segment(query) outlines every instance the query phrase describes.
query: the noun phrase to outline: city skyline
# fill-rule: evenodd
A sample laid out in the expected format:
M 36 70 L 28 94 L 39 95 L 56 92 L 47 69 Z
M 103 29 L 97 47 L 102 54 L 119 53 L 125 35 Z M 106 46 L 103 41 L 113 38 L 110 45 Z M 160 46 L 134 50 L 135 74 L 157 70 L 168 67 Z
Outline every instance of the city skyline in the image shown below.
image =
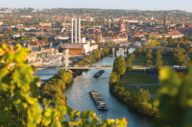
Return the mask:
M 192 10 L 190 6 L 192 3 L 192 1 L 186 0 L 163 0 L 159 1 L 151 0 L 129 0 L 125 1 L 109 0 L 101 1 L 103 0 L 97 0 L 92 1 L 88 0 L 69 0 L 71 1 L 63 0 L 38 0 L 32 0 L 34 1 L 28 0 L 0 0 L 1 4 L 0 7 L 15 8 L 25 8 L 29 7 L 36 8 L 91 8 L 108 9 L 112 9 L 139 10 L 182 10 L 190 12 L 192 12 Z

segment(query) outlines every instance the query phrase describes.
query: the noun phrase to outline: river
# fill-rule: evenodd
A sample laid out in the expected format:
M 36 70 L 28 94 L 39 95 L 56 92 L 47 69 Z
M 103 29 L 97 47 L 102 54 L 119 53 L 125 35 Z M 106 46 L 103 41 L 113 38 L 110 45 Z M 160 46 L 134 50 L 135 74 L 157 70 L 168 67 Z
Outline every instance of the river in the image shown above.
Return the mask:
M 98 79 L 94 79 L 93 76 L 98 70 L 92 69 L 88 71 L 83 73 L 82 75 L 78 76 L 74 79 L 73 85 L 68 88 L 65 93 L 65 96 L 66 94 L 68 100 L 67 101 L 68 105 L 75 109 L 82 111 L 88 110 L 92 110 L 98 114 L 102 119 L 111 118 L 120 118 L 125 117 L 128 121 L 128 127 L 149 127 L 149 123 L 146 119 L 140 118 L 128 109 L 125 105 L 121 103 L 110 94 L 109 89 L 109 83 L 108 85 L 109 80 L 109 76 L 111 72 L 111 70 L 105 70 L 105 73 Z M 89 95 L 89 91 L 93 89 L 95 89 L 99 91 L 104 99 L 107 103 L 109 107 L 109 111 L 99 111 L 96 107 Z M 46 79 L 51 77 L 51 75 L 46 75 L 44 74 L 49 73 L 53 74 L 56 73 L 56 69 L 50 69 L 48 70 L 41 70 L 36 73 L 42 79 Z M 105 58 L 94 64 L 99 65 L 112 65 L 113 63 L 113 57 L 105 57 Z

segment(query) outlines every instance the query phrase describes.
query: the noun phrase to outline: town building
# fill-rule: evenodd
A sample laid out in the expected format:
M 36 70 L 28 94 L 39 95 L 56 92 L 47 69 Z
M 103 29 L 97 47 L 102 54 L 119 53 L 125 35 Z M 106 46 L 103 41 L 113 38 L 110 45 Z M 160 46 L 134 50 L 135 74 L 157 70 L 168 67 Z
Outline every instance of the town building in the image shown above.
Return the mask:
M 68 43 L 64 43 L 66 44 L 61 45 L 61 49 L 68 49 L 69 51 L 69 55 L 72 56 L 77 56 L 84 55 L 90 52 L 90 44 L 83 43 L 85 44 L 81 43 L 72 43 L 74 44 Z
M 0 26 L 3 25 L 3 22 L 0 22 Z
M 50 23 L 44 23 L 43 22 L 39 23 L 39 26 L 42 27 L 51 27 L 53 25 Z
M 165 35 L 166 38 L 171 37 L 172 39 L 181 38 L 185 35 L 180 32 L 175 30 L 176 31 L 172 31 L 168 32 L 169 33 Z

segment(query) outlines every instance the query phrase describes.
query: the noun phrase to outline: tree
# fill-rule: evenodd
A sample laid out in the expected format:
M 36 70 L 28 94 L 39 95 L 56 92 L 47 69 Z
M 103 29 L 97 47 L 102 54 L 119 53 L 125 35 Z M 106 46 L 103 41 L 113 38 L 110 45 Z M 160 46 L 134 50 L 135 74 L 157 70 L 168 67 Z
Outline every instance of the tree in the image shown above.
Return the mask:
M 126 70 L 126 65 L 125 58 L 122 56 L 120 56 L 116 58 L 113 65 L 113 71 L 117 73 L 119 76 L 124 74 Z
M 95 59 L 100 59 L 101 55 L 101 51 L 98 49 L 93 52 L 93 57 L 97 58 Z
M 137 55 L 143 52 L 144 49 L 141 47 L 140 47 L 136 49 L 134 53 Z
M 137 100 L 140 102 L 147 102 L 151 99 L 151 95 L 148 90 L 140 89 L 137 95 Z
M 159 68 L 163 65 L 163 62 L 161 58 L 157 57 L 156 58 L 156 67 Z
M 149 59 L 147 59 L 147 63 L 146 61 L 147 66 L 151 66 L 153 64 L 151 60 Z
M 156 67 L 159 68 L 163 65 L 162 52 L 160 48 L 156 53 Z
M 58 73 L 59 78 L 64 82 L 64 83 L 69 84 L 72 82 L 73 76 L 71 72 L 63 70 L 60 70 Z
M 126 64 L 127 70 L 131 70 L 132 68 L 132 63 L 135 59 L 135 54 L 130 54 L 132 55 L 129 55 L 126 61 Z
M 182 76 L 177 73 L 171 69 L 167 67 L 162 67 L 164 68 L 161 68 L 159 73 L 159 77 L 161 84 L 163 84 L 158 93 L 158 100 L 157 102 L 160 113 L 160 118 L 155 122 L 154 127 L 191 127 L 192 125 L 192 120 L 191 122 L 192 116 L 192 102 L 191 104 L 192 96 L 191 97 L 192 89 L 192 67 L 189 71 L 186 76 Z
M 160 45 L 160 42 L 159 41 L 155 39 L 151 39 L 150 41 L 149 39 L 149 45 L 150 47 L 154 47 Z
M 152 59 L 152 50 L 150 49 L 148 51 L 147 49 L 146 55 L 147 60 L 148 59 Z
M 135 59 L 135 54 L 131 54 L 129 57 L 131 61 L 134 61 Z
M 177 64 L 182 65 L 186 64 L 187 62 L 186 58 L 187 60 L 187 56 L 185 54 L 185 50 L 181 48 L 176 48 L 178 49 L 175 49 L 174 53 L 174 57 L 176 60 Z
M 0 125 L 7 126 L 33 126 L 40 124 L 40 122 L 42 118 L 42 113 L 43 111 L 38 101 L 39 97 L 38 87 L 40 85 L 37 78 L 33 76 L 33 70 L 31 66 L 27 64 L 25 64 L 27 60 L 27 54 L 28 50 L 26 49 L 22 49 L 21 46 L 17 45 L 15 49 L 12 47 L 8 47 L 7 45 L 3 44 L 0 48 L 0 55 L 1 53 L 0 62 L 0 71 L 0 83 L 1 81 L 0 88 L 0 114 L 4 114 L 0 116 Z
M 117 76 L 116 72 L 112 72 L 110 76 L 109 84 L 110 82 L 110 84 L 114 84 L 118 82 L 119 78 L 118 80 L 118 74 Z
M 126 60 L 127 70 L 131 70 L 132 68 L 132 60 L 129 58 Z
M 147 66 L 151 66 L 153 64 L 152 61 L 152 56 L 153 58 L 152 54 L 152 50 L 150 49 L 148 50 L 147 51 L 145 56 L 147 60 L 146 62 Z
M 104 48 L 103 51 L 104 54 L 102 55 L 108 55 L 110 53 L 110 49 L 108 48 Z

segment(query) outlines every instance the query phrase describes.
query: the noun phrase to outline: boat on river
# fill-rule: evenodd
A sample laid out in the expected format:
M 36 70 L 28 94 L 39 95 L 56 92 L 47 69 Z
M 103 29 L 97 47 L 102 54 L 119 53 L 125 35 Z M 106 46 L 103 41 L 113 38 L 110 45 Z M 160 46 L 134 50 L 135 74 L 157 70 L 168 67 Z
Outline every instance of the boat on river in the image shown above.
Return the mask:
M 104 70 L 100 70 L 96 73 L 95 73 L 93 77 L 95 78 L 99 78 L 105 71 Z
M 107 104 L 104 100 L 99 92 L 95 90 L 92 90 L 89 92 L 91 97 L 96 105 L 98 110 L 100 110 L 104 111 L 108 110 L 108 108 Z

